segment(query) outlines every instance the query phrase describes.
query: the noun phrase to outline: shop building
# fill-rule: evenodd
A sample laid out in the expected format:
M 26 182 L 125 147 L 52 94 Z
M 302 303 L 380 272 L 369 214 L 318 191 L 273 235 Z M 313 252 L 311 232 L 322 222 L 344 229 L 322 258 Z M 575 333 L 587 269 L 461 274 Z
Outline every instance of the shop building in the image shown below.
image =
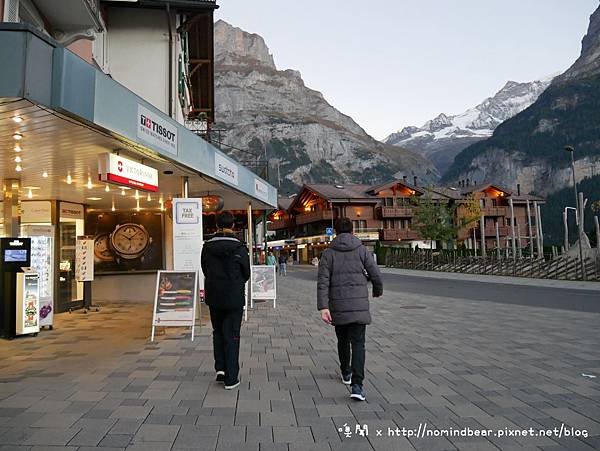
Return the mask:
M 435 248 L 437 243 L 425 242 L 414 225 L 414 207 L 424 199 L 454 207 L 457 223 L 468 214 L 468 205 L 474 202 L 479 206 L 481 216 L 467 227 L 457 230 L 456 243 L 471 249 L 481 249 L 482 237 L 482 224 L 486 249 L 512 247 L 513 234 L 518 248 L 528 248 L 541 236 L 538 226 L 539 208 L 544 199 L 530 195 L 522 195 L 518 186 L 515 192 L 494 184 L 472 185 L 467 182 L 460 182 L 457 187 L 419 186 L 416 178 L 409 184 L 406 177 L 401 180 L 395 180 L 377 186 L 357 185 L 304 185 L 293 198 L 280 198 L 278 209 L 270 215 L 269 229 L 272 235 L 269 245 L 277 247 L 284 246 L 297 251 L 298 261 L 309 264 L 313 257 L 318 257 L 332 239 L 331 230 L 337 218 L 343 216 L 350 218 L 354 225 L 354 232 L 372 251 L 377 244 L 406 247 Z
M 154 89 L 135 84 L 131 72 L 118 70 L 118 55 L 110 47 L 112 23 L 123 34 L 120 12 L 111 13 L 111 2 L 81 1 L 5 0 L 0 10 L 5 16 L 0 28 L 0 147 L 3 162 L 0 175 L 3 181 L 2 236 L 32 236 L 36 269 L 45 280 L 45 292 L 39 294 L 53 299 L 56 313 L 80 307 L 94 300 L 146 300 L 152 293 L 156 270 L 171 268 L 173 259 L 171 200 L 178 197 L 202 197 L 206 209 L 213 212 L 219 208 L 238 211 L 247 218 L 277 207 L 276 189 L 186 127 L 187 121 L 203 113 L 202 120 L 207 123 L 213 115 L 209 92 L 213 87 L 195 90 L 207 103 L 193 101 L 187 84 L 183 92 L 188 102 L 180 101 L 179 77 L 173 76 L 173 105 L 169 103 L 169 84 Z M 212 22 L 213 2 L 179 2 L 139 1 L 132 11 L 154 10 L 158 4 L 170 3 L 174 31 L 201 24 L 207 13 L 198 13 L 198 4 L 206 7 Z M 90 287 L 75 278 L 75 240 L 82 235 L 93 235 L 96 276 Z M 167 32 L 166 67 L 184 53 L 176 50 L 175 37 L 170 45 Z M 97 49 L 99 41 L 88 40 L 103 35 L 108 53 L 101 57 Z M 118 245 L 134 234 L 135 240 L 124 248 Z M 252 229 L 251 223 L 240 221 L 240 227 Z M 196 14 L 200 15 L 193 24 L 185 22 Z M 149 101 L 150 91 L 161 95 Z M 159 9 L 166 25 L 166 10 Z M 173 72 L 177 75 L 178 65 L 173 63 Z M 252 238 L 251 230 L 244 235 Z M 210 227 L 210 215 L 205 224 Z M 172 45 L 172 59 L 168 57 Z

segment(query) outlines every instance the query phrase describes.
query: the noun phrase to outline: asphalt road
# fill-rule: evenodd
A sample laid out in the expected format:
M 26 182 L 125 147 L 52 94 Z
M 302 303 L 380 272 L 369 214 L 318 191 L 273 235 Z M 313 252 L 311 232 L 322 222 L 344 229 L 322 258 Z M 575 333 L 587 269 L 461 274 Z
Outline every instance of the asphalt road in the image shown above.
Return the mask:
M 402 292 L 486 302 L 491 302 L 565 310 L 600 313 L 600 292 L 586 290 L 542 287 L 497 283 L 442 279 L 433 277 L 410 276 L 384 273 L 384 291 Z M 291 267 L 288 271 L 288 277 L 295 277 L 316 282 L 316 269 L 304 267 Z

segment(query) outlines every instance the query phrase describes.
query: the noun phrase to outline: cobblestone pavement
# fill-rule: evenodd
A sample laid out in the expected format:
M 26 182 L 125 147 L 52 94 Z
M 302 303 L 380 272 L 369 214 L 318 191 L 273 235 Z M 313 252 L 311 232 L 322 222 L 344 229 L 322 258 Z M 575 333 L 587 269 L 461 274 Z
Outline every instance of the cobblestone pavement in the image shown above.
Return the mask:
M 279 298 L 276 311 L 269 303 L 257 304 L 242 332 L 242 384 L 239 390 L 226 391 L 214 381 L 210 327 L 205 316 L 198 336 L 192 344 L 187 331 L 172 328 L 149 343 L 151 306 L 140 304 L 107 304 L 99 313 L 58 315 L 57 327 L 36 337 L 0 342 L 0 450 L 233 450 L 237 451 L 434 450 L 600 449 L 600 315 L 390 292 L 373 302 L 373 324 L 367 328 L 367 402 L 350 402 L 348 388 L 339 381 L 334 331 L 321 322 L 315 309 L 315 283 L 294 277 L 294 271 L 312 271 L 308 269 L 291 268 L 289 277 L 279 279 Z M 523 437 L 522 429 L 551 430 L 556 427 L 562 437 Z M 368 437 L 356 433 L 356 426 L 368 426 Z M 573 427 L 588 437 L 567 437 Z M 443 437 L 441 433 L 459 431 L 459 436 Z M 492 430 L 490 437 L 481 436 L 482 430 Z M 581 374 L 599 375 L 595 380 Z

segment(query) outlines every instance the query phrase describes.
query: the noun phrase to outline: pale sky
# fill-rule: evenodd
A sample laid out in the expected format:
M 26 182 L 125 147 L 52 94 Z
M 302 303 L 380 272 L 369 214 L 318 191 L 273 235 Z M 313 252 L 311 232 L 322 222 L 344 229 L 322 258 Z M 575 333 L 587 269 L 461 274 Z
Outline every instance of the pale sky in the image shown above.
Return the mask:
M 582 37 L 586 33 L 590 15 L 599 5 L 599 0 L 218 0 L 219 7 L 215 16 L 247 31 L 261 35 L 269 47 L 278 68 L 299 70 L 307 86 L 321 92 L 334 107 L 350 116 L 377 140 L 407 125 L 419 126 L 441 113 L 456 114 L 476 105 L 499 90 L 509 80 L 523 82 L 541 78 L 564 71 L 579 55 Z

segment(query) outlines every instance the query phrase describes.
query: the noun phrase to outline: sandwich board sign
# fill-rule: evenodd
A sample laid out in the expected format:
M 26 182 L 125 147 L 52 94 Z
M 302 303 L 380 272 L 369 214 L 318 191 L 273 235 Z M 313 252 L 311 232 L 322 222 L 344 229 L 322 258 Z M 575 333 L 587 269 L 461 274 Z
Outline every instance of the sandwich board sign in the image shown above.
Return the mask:
M 256 300 L 273 300 L 273 307 L 276 308 L 276 300 L 277 296 L 276 285 L 276 270 L 275 266 L 269 265 L 252 265 L 251 268 L 252 297 Z
M 194 332 L 198 286 L 198 271 L 158 271 L 155 294 L 152 326 L 151 341 L 154 341 L 155 327 L 191 327 L 191 340 L 194 341 Z

